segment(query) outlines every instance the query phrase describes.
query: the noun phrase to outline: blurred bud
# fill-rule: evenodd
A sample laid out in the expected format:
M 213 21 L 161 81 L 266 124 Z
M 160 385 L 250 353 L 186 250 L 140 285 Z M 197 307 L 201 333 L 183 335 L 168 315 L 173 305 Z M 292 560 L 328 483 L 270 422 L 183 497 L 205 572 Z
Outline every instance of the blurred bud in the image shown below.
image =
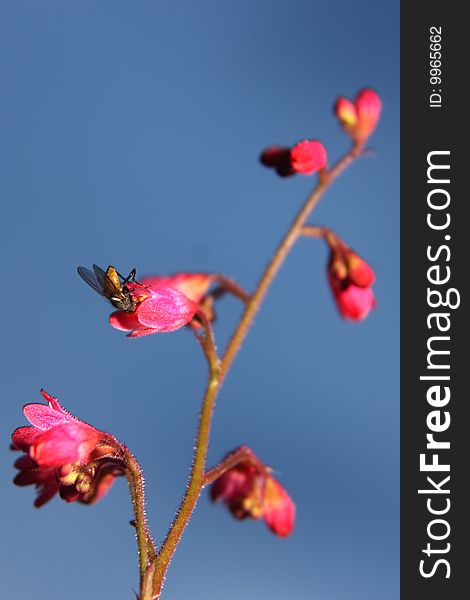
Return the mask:
M 316 140 L 303 140 L 290 148 L 275 146 L 270 147 L 263 151 L 260 157 L 261 163 L 266 166 L 275 169 L 278 175 L 285 177 L 298 174 L 310 175 L 325 168 L 327 164 L 327 153 L 322 143 Z
M 376 306 L 376 301 L 371 287 L 375 278 L 372 268 L 356 253 L 351 249 L 337 236 L 330 234 L 327 239 L 331 251 L 328 266 L 328 279 L 340 314 L 345 318 L 352 320 L 362 320 L 369 314 L 370 310 Z
M 307 175 L 309 175 L 325 168 L 327 163 L 327 153 L 322 143 L 315 140 L 305 140 L 296 144 L 290 151 L 291 163 L 292 170 L 296 173 Z
M 357 143 L 364 143 L 375 129 L 379 120 L 381 112 L 381 100 L 377 93 L 371 89 L 366 89 L 359 92 L 353 104 L 348 98 L 341 97 L 337 100 L 334 110 L 344 129 Z

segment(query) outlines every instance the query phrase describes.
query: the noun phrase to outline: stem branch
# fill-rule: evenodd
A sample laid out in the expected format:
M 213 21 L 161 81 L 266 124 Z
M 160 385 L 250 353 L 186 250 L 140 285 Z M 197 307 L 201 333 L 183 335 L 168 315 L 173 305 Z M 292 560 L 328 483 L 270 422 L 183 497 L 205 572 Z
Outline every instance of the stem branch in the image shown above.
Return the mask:
M 300 228 L 299 234 L 304 237 L 309 237 L 318 238 L 327 237 L 329 230 L 328 228 L 320 226 L 305 225 Z

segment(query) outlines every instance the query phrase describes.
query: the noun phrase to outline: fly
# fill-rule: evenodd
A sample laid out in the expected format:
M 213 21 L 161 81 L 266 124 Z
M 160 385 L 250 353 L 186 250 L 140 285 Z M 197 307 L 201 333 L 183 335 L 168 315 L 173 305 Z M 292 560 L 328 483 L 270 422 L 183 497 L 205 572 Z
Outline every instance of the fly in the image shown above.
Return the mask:
M 93 263 L 93 271 L 81 266 L 76 269 L 81 278 L 93 289 L 102 296 L 109 300 L 113 306 L 119 310 L 129 313 L 134 311 L 137 303 L 133 299 L 130 291 L 127 285 L 129 282 L 136 283 L 136 268 L 132 269 L 127 277 L 123 277 L 113 266 L 108 266 L 106 272 L 97 265 Z

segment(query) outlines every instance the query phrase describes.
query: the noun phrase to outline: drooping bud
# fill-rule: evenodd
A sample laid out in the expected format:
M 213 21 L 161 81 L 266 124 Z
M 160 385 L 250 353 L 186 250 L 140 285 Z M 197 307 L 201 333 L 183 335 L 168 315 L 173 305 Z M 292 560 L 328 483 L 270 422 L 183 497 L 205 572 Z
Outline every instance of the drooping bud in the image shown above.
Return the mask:
M 336 235 L 331 234 L 326 238 L 331 250 L 328 265 L 328 280 L 334 296 L 339 312 L 344 318 L 352 320 L 363 320 L 376 305 L 376 301 L 371 287 L 375 279 L 375 275 L 372 268 L 355 252 L 350 248 Z
M 270 473 L 270 469 L 258 461 L 256 465 L 248 460 L 241 462 L 224 473 L 213 484 L 211 490 L 211 497 L 213 501 L 223 501 L 234 516 L 239 519 L 251 518 L 256 520 L 263 518 L 272 532 L 281 537 L 285 537 L 291 533 L 293 529 L 295 516 L 295 506 L 288 494 L 278 481 Z
M 260 160 L 263 165 L 275 169 L 278 175 L 285 177 L 297 174 L 310 175 L 326 168 L 327 162 L 327 153 L 322 143 L 316 140 L 304 140 L 297 143 L 291 148 L 275 146 L 267 148 L 260 156 Z

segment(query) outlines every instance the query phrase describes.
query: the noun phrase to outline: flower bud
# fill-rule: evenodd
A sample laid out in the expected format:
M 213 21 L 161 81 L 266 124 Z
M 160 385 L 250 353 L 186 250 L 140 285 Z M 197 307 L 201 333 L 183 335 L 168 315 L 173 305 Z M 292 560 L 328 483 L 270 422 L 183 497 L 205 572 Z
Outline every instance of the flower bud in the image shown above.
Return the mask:
M 325 168 L 327 163 L 327 153 L 322 143 L 315 140 L 305 140 L 298 143 L 291 149 L 290 153 L 291 165 L 293 172 L 308 175 Z
M 256 520 L 263 518 L 272 532 L 281 537 L 285 537 L 291 533 L 294 527 L 295 511 L 295 506 L 288 494 L 278 481 L 270 474 L 270 470 L 261 463 L 255 464 L 247 460 L 241 462 L 224 473 L 213 483 L 211 490 L 211 497 L 213 501 L 222 500 L 236 519 L 244 519 L 248 517 Z
M 327 239 L 331 249 L 328 265 L 328 280 L 334 296 L 340 314 L 345 318 L 352 320 L 362 320 L 369 314 L 370 310 L 376 306 L 376 301 L 371 287 L 375 279 L 375 275 L 372 268 L 356 253 L 351 249 L 338 237 L 332 234 Z
M 344 129 L 357 143 L 363 144 L 374 131 L 380 118 L 381 108 L 381 102 L 380 98 L 376 92 L 370 89 L 363 89 L 357 96 L 353 104 L 348 98 L 341 97 L 337 100 L 334 110 Z
M 260 157 L 262 164 L 268 167 L 275 169 L 278 175 L 285 177 L 298 174 L 310 175 L 325 168 L 327 164 L 327 153 L 322 143 L 316 140 L 304 140 L 289 148 L 276 146 L 270 147 L 263 151 Z

